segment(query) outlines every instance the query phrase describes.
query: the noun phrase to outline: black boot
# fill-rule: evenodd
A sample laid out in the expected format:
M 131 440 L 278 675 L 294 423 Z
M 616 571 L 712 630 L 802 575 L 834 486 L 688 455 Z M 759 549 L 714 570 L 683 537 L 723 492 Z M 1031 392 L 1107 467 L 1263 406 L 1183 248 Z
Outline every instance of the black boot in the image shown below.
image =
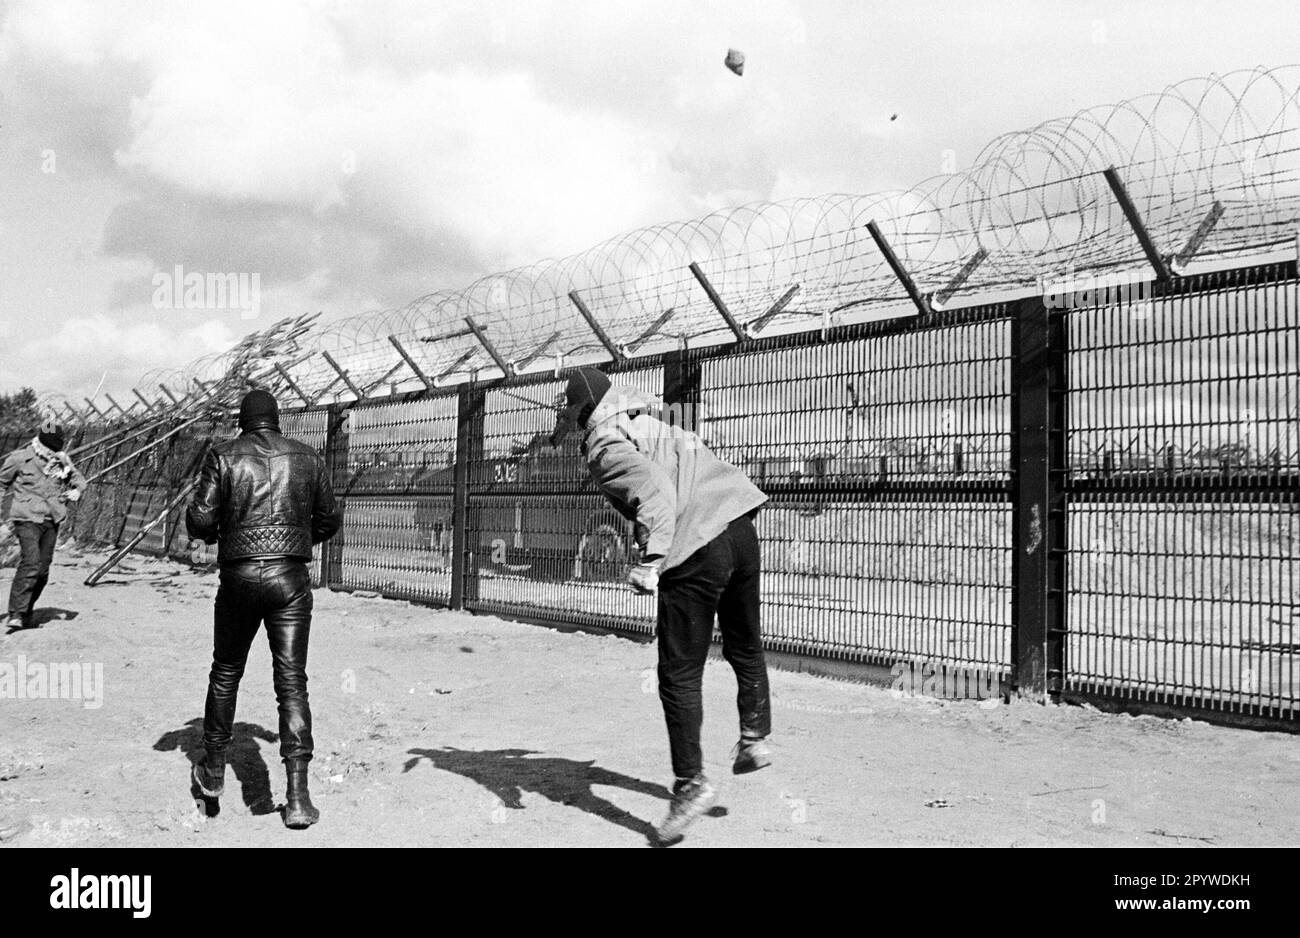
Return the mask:
M 202 761 L 195 764 L 192 774 L 192 778 L 202 794 L 209 798 L 220 798 L 224 792 L 225 753 L 208 751 Z
M 302 829 L 310 826 L 319 820 L 319 811 L 312 805 L 308 788 L 307 762 L 302 760 L 285 760 L 287 775 L 287 791 L 286 804 L 283 817 L 285 826 L 294 829 Z

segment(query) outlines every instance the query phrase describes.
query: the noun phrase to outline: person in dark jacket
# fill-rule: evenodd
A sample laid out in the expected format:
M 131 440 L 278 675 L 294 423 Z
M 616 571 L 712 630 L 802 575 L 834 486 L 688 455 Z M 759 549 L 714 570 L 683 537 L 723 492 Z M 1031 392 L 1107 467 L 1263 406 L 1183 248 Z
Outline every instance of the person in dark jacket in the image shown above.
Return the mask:
M 771 730 L 770 694 L 760 629 L 760 549 L 753 519 L 767 498 L 742 471 L 715 456 L 696 433 L 660 419 L 660 405 L 631 386 L 613 385 L 605 374 L 594 368 L 581 368 L 570 377 L 552 441 L 556 443 L 575 424 L 584 431 L 582 448 L 592 480 L 615 508 L 631 522 L 641 555 L 628 580 L 637 592 L 658 594 L 658 683 L 668 731 L 675 780 L 669 814 L 657 830 L 660 842 L 671 843 L 715 803 L 717 791 L 704 774 L 701 746 L 702 678 L 716 618 L 723 638 L 723 654 L 737 676 L 740 739 L 732 753 L 734 774 L 751 772 L 772 764 L 766 740 Z
M 238 688 L 252 640 L 264 621 L 273 659 L 273 682 L 278 704 L 281 753 L 288 777 L 284 823 L 291 828 L 306 828 L 320 819 L 308 792 L 307 767 L 313 752 L 312 721 L 308 698 L 306 666 L 313 599 L 309 566 L 313 546 L 332 538 L 341 524 L 324 459 L 309 446 L 280 435 L 277 401 L 266 391 L 254 390 L 245 395 L 239 411 L 240 436 L 211 447 L 185 519 L 190 536 L 218 544 L 219 586 L 215 602 L 213 659 L 204 711 L 204 758 L 193 768 L 194 781 L 205 796 L 219 798 L 224 790 L 225 754 L 231 739 Z
M 67 503 L 78 501 L 88 482 L 64 451 L 65 435 L 54 419 L 46 419 L 29 444 L 7 455 L 0 467 L 0 501 L 11 494 L 8 518 L 20 548 L 19 560 L 11 586 L 6 624 L 10 630 L 32 627 L 34 606 L 47 584 L 60 526 L 67 516 Z

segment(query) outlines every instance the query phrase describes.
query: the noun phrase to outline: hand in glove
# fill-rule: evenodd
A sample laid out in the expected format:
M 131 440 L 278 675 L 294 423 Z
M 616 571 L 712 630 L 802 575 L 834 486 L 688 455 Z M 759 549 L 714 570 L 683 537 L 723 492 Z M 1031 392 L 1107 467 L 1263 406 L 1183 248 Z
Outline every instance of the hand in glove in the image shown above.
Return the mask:
M 657 564 L 641 563 L 632 567 L 628 576 L 628 581 L 634 591 L 641 594 L 653 594 L 657 591 L 659 578 L 659 569 Z
M 66 501 L 71 502 L 78 502 L 81 496 L 81 490 L 73 488 L 68 490 L 64 495 Z

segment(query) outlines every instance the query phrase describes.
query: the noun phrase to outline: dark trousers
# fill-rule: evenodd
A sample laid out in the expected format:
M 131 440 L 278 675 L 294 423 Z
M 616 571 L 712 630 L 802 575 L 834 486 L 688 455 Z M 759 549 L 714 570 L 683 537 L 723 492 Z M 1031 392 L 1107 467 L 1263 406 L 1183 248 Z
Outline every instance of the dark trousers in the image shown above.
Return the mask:
M 723 642 L 723 655 L 735 673 L 738 686 L 737 700 L 741 735 L 765 738 L 771 730 L 770 693 L 760 633 L 760 550 L 751 514 L 734 520 L 725 531 L 678 566 L 665 571 L 660 580 L 658 616 L 659 690 L 667 724 L 674 775 L 682 779 L 702 773 L 701 728 L 703 719 L 702 681 L 716 615 Z
M 43 522 L 14 521 L 12 528 L 20 546 L 20 559 L 12 582 L 8 605 L 8 615 L 28 618 L 48 581 L 58 533 L 58 523 L 48 520 Z
M 260 625 L 264 622 L 273 660 L 273 683 L 278 705 L 281 758 L 308 761 L 313 751 L 306 668 L 313 597 L 310 574 L 305 562 L 287 559 L 240 562 L 222 566 L 215 606 L 213 660 L 204 714 L 204 744 L 208 752 L 224 752 L 231 740 L 238 689 L 251 644 Z

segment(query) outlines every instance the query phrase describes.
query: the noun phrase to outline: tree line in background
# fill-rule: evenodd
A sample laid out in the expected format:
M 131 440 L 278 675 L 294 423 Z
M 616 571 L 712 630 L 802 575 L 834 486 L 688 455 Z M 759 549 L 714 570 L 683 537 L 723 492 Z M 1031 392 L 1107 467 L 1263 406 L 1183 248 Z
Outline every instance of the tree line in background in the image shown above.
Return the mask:
M 0 434 L 11 434 L 34 433 L 40 421 L 37 396 L 33 389 L 25 387 L 11 394 L 0 394 Z

